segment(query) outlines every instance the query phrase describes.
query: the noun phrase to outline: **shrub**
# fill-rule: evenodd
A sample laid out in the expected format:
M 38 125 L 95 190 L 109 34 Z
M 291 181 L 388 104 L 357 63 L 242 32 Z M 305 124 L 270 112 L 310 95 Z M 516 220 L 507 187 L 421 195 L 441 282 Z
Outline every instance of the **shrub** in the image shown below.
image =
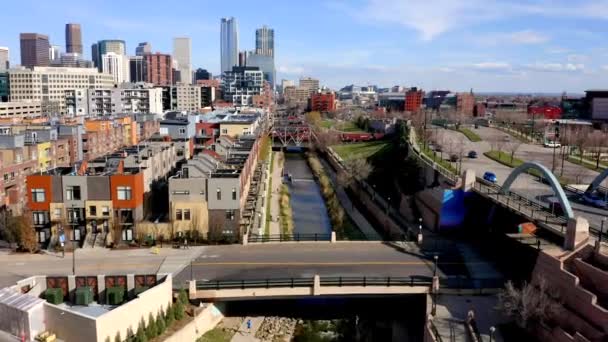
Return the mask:
M 148 339 L 152 339 L 157 336 L 157 329 L 155 320 L 151 312 L 149 314 L 148 320 L 148 324 L 146 328 L 146 336 Z
M 136 342 L 147 342 L 147 337 L 145 333 L 145 323 L 142 317 L 134 340 Z
M 184 305 L 179 301 L 177 301 L 174 306 L 174 310 L 175 320 L 178 321 L 183 319 L 185 311 L 184 310 Z
M 157 314 L 156 322 L 157 328 L 157 335 L 159 335 L 163 334 L 166 329 L 166 325 L 164 316 L 162 310 Z
M 175 319 L 174 307 L 171 305 L 169 305 L 167 309 L 166 316 L 166 327 L 169 327 L 174 323 Z
M 120 336 L 120 331 L 117 331 L 116 336 L 115 334 L 114 342 L 122 342 L 121 335 Z
M 182 302 L 182 304 L 187 305 L 189 302 L 189 298 L 188 294 L 186 290 L 182 288 L 183 289 L 180 289 L 178 296 L 178 300 Z

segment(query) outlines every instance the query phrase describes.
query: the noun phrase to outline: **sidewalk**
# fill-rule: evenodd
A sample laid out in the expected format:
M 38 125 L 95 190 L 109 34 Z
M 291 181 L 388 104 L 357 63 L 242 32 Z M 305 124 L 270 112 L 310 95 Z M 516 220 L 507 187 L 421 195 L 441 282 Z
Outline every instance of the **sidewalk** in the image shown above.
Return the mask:
M 381 236 L 378 234 L 369 222 L 354 206 L 343 187 L 339 186 L 337 181 L 335 172 L 331 167 L 324 159 L 320 158 L 322 164 L 332 183 L 341 204 L 349 216 L 360 230 L 366 237 L 369 240 L 382 240 Z
M 263 323 L 264 317 L 246 317 L 231 340 L 231 342 L 246 342 L 261 341 L 255 337 L 256 333 Z M 247 324 L 247 320 L 251 320 L 251 329 L 248 329 Z
M 271 188 L 270 207 L 271 221 L 269 225 L 269 235 L 277 235 L 281 234 L 281 230 L 279 222 L 280 208 L 279 204 L 280 196 L 280 188 L 282 184 L 282 179 L 281 175 L 284 164 L 284 160 L 279 160 L 280 152 L 274 152 L 274 167 L 271 174 L 272 184 Z

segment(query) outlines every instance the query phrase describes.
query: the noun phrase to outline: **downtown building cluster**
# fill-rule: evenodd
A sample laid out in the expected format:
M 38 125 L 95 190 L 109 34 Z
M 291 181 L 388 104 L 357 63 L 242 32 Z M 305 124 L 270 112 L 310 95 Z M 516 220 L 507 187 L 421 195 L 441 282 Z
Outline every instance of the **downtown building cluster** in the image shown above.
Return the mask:
M 189 37 L 175 37 L 173 55 L 153 51 L 150 43 L 139 43 L 133 56 L 128 56 L 125 41 L 118 39 L 99 40 L 91 46 L 91 61 L 84 60 L 81 27 L 77 24 L 67 24 L 65 53 L 58 47 L 50 44 L 48 36 L 34 33 L 21 35 L 21 65 L 10 66 L 8 49 L 0 47 L 0 210 L 12 215 L 27 218 L 41 246 L 50 248 L 58 245 L 61 236 L 81 247 L 116 245 L 153 236 L 167 239 L 188 233 L 215 239 L 237 240 L 254 222 L 254 212 L 259 204 L 261 167 L 258 163 L 259 138 L 267 126 L 268 117 L 274 103 L 274 32 L 265 26 L 256 40 L 256 50 L 250 54 L 268 57 L 264 68 L 236 63 L 218 77 L 201 68 L 193 70 Z

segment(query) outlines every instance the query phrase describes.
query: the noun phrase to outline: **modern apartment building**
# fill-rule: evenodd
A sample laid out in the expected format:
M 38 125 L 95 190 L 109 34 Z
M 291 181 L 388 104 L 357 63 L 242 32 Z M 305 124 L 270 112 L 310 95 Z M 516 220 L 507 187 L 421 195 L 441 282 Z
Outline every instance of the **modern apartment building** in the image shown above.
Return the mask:
M 286 86 L 283 90 L 283 95 L 284 99 L 287 104 L 296 105 L 308 105 L 308 100 L 310 96 L 310 90 L 304 87 Z
M 9 76 L 8 72 L 0 72 L 0 102 L 8 102 L 10 98 Z
M 272 57 L 274 60 L 274 29 L 270 28 L 264 25 L 263 27 L 256 30 L 256 48 L 255 53 L 259 55 L 268 56 Z
M 252 138 L 245 138 L 237 140 L 222 135 L 216 142 L 212 150 L 206 150 L 184 164 L 177 176 L 170 178 L 169 185 L 170 218 L 176 231 L 196 230 L 205 235 L 211 240 L 239 240 L 246 226 L 244 218 L 252 216 L 246 208 L 247 199 L 258 157 L 259 141 Z
M 49 51 L 50 45 L 48 36 L 36 33 L 20 33 L 21 66 L 31 68 L 37 66 L 49 66 L 50 62 L 49 57 Z
M 81 28 L 80 24 L 68 23 L 65 28 L 66 50 L 67 53 L 76 53 L 82 55 L 83 53 L 82 37 Z
M 173 45 L 173 57 L 175 61 L 177 61 L 178 66 L 177 70 L 179 71 L 180 75 L 180 82 L 183 84 L 188 85 L 192 84 L 192 75 L 191 52 L 191 39 L 188 37 L 178 37 L 174 38 Z
M 212 74 L 205 69 L 199 68 L 198 68 L 195 73 L 195 79 L 196 81 L 203 80 L 211 80 L 212 78 Z
M 67 114 L 65 95 L 65 90 L 82 89 L 95 89 L 110 88 L 114 86 L 114 81 L 111 75 L 100 73 L 95 68 L 69 68 L 47 67 L 35 67 L 32 69 L 11 69 L 9 72 L 10 97 L 11 101 L 40 101 L 43 107 L 43 112 L 50 113 Z
M 102 72 L 108 74 L 112 75 L 115 84 L 120 84 L 129 81 L 130 77 L 130 63 L 128 57 L 124 55 L 120 55 L 113 52 L 109 52 L 102 55 Z
M 238 65 L 238 54 L 239 50 L 238 33 L 238 27 L 237 20 L 233 17 L 221 19 L 221 29 L 220 36 L 221 72 L 231 72 L 233 67 Z
M 144 70 L 145 80 L 147 83 L 151 83 L 158 86 L 169 86 L 173 84 L 172 59 L 171 55 L 158 53 L 152 54 L 148 54 L 144 56 Z
M 260 95 L 263 89 L 264 81 L 263 71 L 256 67 L 233 67 L 231 72 L 224 72 L 222 79 L 222 93 L 225 100 L 231 102 L 236 106 L 246 106 L 252 104 L 252 97 L 255 95 Z
M 113 115 L 122 114 L 153 113 L 162 113 L 162 88 L 153 88 L 136 87 L 132 88 L 119 88 L 91 89 L 86 92 L 86 99 L 87 103 L 86 110 L 87 115 L 91 117 L 109 116 Z
M 25 146 L 25 134 L 12 134 L 5 128 L 0 128 L 0 208 L 5 208 L 17 215 L 21 213 L 23 209 L 24 199 L 27 193 L 25 182 L 27 176 L 35 171 L 37 166 L 37 146 Z
M 0 47 L 0 72 L 4 72 L 8 70 L 10 66 L 9 57 L 9 48 L 7 47 Z
M 309 95 L 310 96 L 313 94 L 318 92 L 320 88 L 320 84 L 318 79 L 316 79 L 309 77 L 304 77 L 306 78 L 301 78 L 299 81 L 299 87 L 303 88 L 308 89 Z
M 197 112 L 206 107 L 210 107 L 215 99 L 215 89 L 216 88 L 198 85 L 176 85 L 171 88 L 172 92 L 172 101 L 174 101 L 173 109 L 179 111 Z
M 256 53 L 252 53 L 248 55 L 247 62 L 247 66 L 254 67 L 258 67 L 262 71 L 264 76 L 264 80 L 270 84 L 272 90 L 275 88 L 276 78 L 276 72 L 274 60 L 274 56 L 265 55 Z
M 326 112 L 330 112 L 335 111 L 336 107 L 336 98 L 333 92 L 327 93 L 316 93 L 311 96 L 310 107 L 311 111 Z

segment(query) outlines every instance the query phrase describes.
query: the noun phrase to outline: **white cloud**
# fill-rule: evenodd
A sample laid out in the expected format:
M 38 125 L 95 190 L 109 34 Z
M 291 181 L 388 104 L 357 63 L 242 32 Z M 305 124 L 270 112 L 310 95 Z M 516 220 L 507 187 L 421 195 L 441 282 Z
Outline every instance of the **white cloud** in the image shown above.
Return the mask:
M 278 72 L 286 74 L 299 75 L 304 73 L 304 68 L 300 66 L 292 66 L 282 65 L 277 68 L 277 70 Z
M 483 62 L 479 63 L 475 63 L 470 65 L 470 68 L 477 69 L 475 70 L 490 71 L 508 71 L 512 69 L 512 68 L 511 64 L 504 62 Z
M 518 44 L 537 44 L 547 42 L 550 38 L 548 36 L 541 33 L 529 30 L 515 32 L 507 35 L 507 40 L 513 43 Z
M 584 64 L 580 63 L 576 64 L 572 63 L 537 63 L 526 65 L 526 68 L 533 71 L 546 72 L 566 72 L 583 71 L 585 67 Z

